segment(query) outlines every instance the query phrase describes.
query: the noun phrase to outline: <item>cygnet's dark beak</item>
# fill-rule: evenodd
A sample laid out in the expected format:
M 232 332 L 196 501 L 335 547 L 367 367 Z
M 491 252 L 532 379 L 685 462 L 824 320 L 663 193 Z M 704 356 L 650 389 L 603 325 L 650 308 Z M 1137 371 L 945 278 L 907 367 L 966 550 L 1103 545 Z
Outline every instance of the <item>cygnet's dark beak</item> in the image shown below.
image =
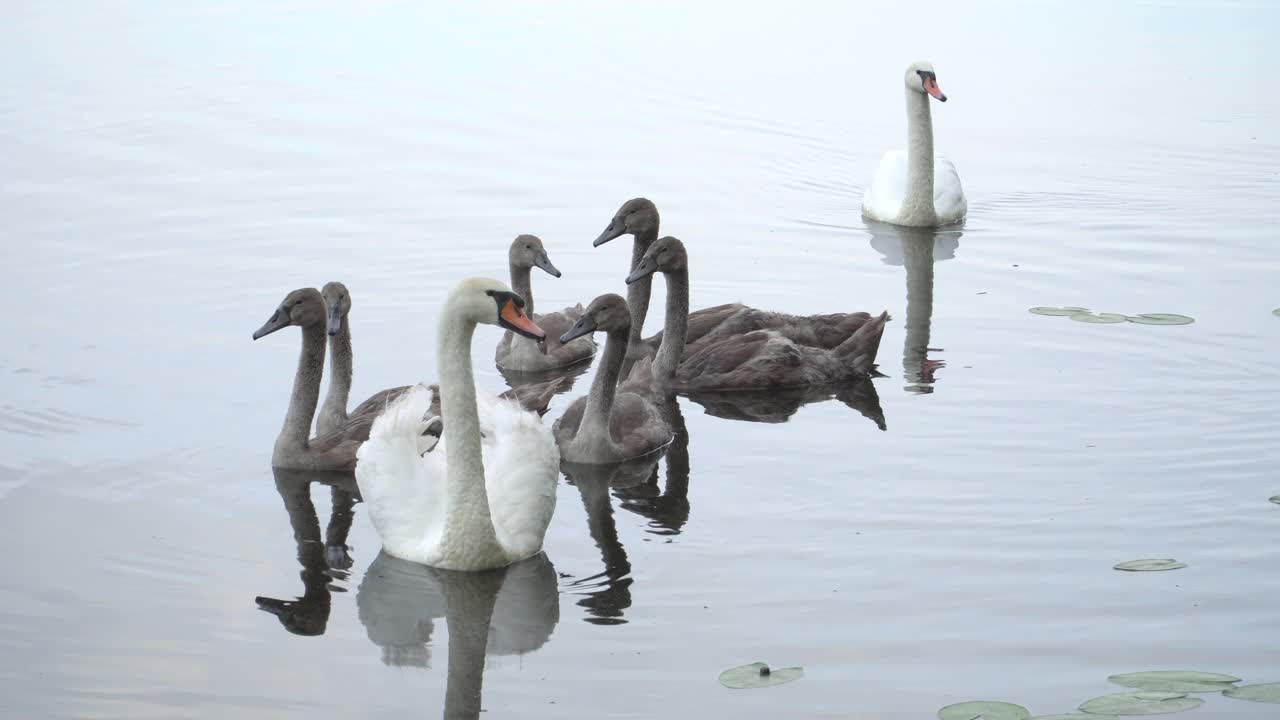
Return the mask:
M 597 325 L 593 317 L 589 314 L 584 314 L 578 319 L 570 329 L 560 336 L 559 340 L 562 345 L 567 343 L 579 337 L 593 333 L 596 329 Z
M 625 279 L 626 284 L 630 284 L 652 274 L 658 270 L 656 259 L 650 256 L 645 255 L 637 266 Z
M 625 224 L 620 217 L 615 216 L 604 230 L 593 242 L 593 247 L 597 247 L 626 233 L 626 229 Z
M 545 251 L 540 251 L 536 253 L 534 260 L 535 265 L 554 277 L 560 278 L 562 274 L 551 262 Z
M 278 308 L 268 321 L 261 326 L 258 330 L 253 333 L 252 338 L 256 340 L 275 332 L 290 325 L 290 319 L 288 313 L 281 308 Z

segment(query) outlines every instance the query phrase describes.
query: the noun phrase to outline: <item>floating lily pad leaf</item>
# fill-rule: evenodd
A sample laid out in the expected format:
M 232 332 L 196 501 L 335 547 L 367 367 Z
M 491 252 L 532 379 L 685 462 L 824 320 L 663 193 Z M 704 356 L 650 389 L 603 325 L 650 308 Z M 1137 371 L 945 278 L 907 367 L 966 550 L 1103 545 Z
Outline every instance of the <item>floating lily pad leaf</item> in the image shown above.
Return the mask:
M 1224 691 L 1224 695 L 1232 698 L 1265 703 L 1280 704 L 1280 683 L 1266 683 L 1234 687 Z
M 1270 498 L 1269 497 L 1269 501 L 1276 504 L 1280 504 L 1280 495 L 1277 495 Z
M 1091 699 L 1082 704 L 1079 709 L 1091 714 L 1124 715 L 1146 715 L 1171 713 L 1196 708 L 1204 702 L 1200 699 L 1188 697 L 1182 693 L 1154 692 L 1139 692 L 1103 696 Z
M 1122 686 L 1144 690 L 1177 693 L 1222 692 L 1241 679 L 1229 675 L 1191 671 L 1151 671 L 1115 675 L 1108 677 L 1109 681 Z
M 1117 570 L 1133 572 L 1162 571 L 1179 569 L 1188 566 L 1174 559 L 1138 559 L 1120 563 L 1112 567 Z
M 1134 323 L 1152 325 L 1184 325 L 1193 323 L 1194 319 L 1190 317 L 1182 315 L 1162 313 L 1144 313 L 1133 316 L 1128 316 L 1127 320 Z
M 946 706 L 937 711 L 937 717 L 941 720 L 976 720 L 980 718 L 984 720 L 1028 720 L 1030 713 L 1026 708 L 1015 704 L 995 701 L 969 701 Z
M 1119 720 L 1119 716 L 1088 713 L 1065 713 L 1061 714 L 1036 716 L 1029 720 Z
M 1280 316 L 1280 308 L 1277 308 L 1272 311 L 1273 315 Z
M 1087 308 L 1075 307 L 1070 306 L 1066 307 L 1061 307 L 1040 306 L 1029 308 L 1030 313 L 1048 316 L 1070 316 L 1078 313 L 1089 312 Z
M 720 683 L 726 687 L 734 689 L 744 689 L 765 687 L 782 684 L 796 680 L 803 676 L 803 668 L 799 667 L 779 668 L 775 669 L 762 662 L 756 662 L 723 671 L 719 677 Z
M 1101 324 L 1111 324 L 1122 323 L 1127 320 L 1127 316 L 1122 314 L 1110 313 L 1098 313 L 1096 314 L 1086 312 L 1070 315 L 1070 319 L 1081 322 Z

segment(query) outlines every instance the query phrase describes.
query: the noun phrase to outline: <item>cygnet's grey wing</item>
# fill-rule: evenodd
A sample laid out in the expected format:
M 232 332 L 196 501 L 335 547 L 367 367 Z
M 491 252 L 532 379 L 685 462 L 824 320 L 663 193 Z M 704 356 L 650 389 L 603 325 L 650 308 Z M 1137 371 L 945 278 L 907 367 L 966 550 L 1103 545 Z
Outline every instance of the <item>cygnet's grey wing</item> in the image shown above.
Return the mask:
M 628 458 L 637 457 L 657 450 L 669 444 L 672 438 L 671 429 L 659 410 L 650 400 L 640 394 L 629 392 L 623 392 L 616 395 L 610 414 L 610 432 L 616 444 L 624 450 L 624 456 Z
M 350 420 L 358 417 L 367 415 L 375 417 L 383 411 L 387 406 L 410 388 L 412 386 L 400 386 L 379 391 L 357 406 L 349 415 Z
M 574 400 L 561 416 L 553 423 L 553 434 L 558 444 L 562 445 L 570 441 L 576 436 L 585 412 L 588 396 L 581 396 Z
M 688 317 L 685 355 L 689 355 L 689 346 L 703 341 L 722 337 L 734 331 L 726 329 L 726 323 L 732 326 L 732 319 L 747 308 L 739 303 L 729 303 L 691 312 Z M 663 335 L 662 331 L 643 341 L 654 350 L 659 346 Z
M 701 345 L 694 353 L 683 358 L 676 375 L 676 386 L 685 389 L 742 389 L 766 387 L 785 387 L 805 384 L 802 353 L 795 343 L 772 331 L 757 331 Z

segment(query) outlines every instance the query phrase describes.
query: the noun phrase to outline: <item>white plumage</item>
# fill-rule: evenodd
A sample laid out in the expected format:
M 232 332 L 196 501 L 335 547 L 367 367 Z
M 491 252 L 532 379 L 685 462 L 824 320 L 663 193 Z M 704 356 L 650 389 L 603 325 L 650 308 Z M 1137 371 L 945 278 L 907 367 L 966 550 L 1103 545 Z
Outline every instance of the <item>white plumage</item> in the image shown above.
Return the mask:
M 559 470 L 559 453 L 550 431 L 535 414 L 521 409 L 514 401 L 476 395 L 470 368 L 470 322 L 497 322 L 497 309 L 483 291 L 506 288 L 495 281 L 465 281 L 450 297 L 443 314 L 455 313 L 442 323 L 440 369 L 444 427 L 441 439 L 429 452 L 421 453 L 421 438 L 432 399 L 432 389 L 420 385 L 405 393 L 375 420 L 369 437 L 357 453 L 356 477 L 371 519 L 388 553 L 396 557 L 452 570 L 481 570 L 504 566 L 537 554 L 554 511 Z
M 876 171 L 870 187 L 865 192 L 862 203 L 862 212 L 868 219 L 895 224 L 912 224 L 895 221 L 903 217 L 902 212 L 908 189 L 908 172 L 907 153 L 903 151 L 891 151 L 884 154 Z M 967 203 L 956 167 L 951 160 L 938 156 L 934 161 L 933 204 L 936 219 L 930 224 L 935 225 L 951 224 L 964 218 L 967 212 Z

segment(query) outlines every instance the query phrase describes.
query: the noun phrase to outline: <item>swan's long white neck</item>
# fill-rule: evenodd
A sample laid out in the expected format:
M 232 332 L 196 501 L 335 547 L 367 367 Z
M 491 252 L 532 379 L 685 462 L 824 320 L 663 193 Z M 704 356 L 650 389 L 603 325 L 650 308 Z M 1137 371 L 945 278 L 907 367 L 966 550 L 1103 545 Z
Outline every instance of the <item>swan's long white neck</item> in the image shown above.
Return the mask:
M 321 323 L 302 327 L 303 341 L 288 410 L 283 426 L 275 445 L 277 454 L 285 449 L 299 449 L 307 447 L 311 424 L 317 407 L 325 354 L 324 325 Z
M 437 351 L 440 377 L 441 411 L 445 424 L 444 438 L 447 454 L 446 481 L 446 519 L 441 541 L 441 547 L 466 547 L 469 552 L 501 552 L 492 523 L 485 482 L 476 394 L 470 354 L 475 322 L 466 319 L 451 297 L 442 312 Z
M 330 381 L 327 393 L 319 414 L 326 424 L 340 422 L 346 418 L 353 373 L 353 360 L 351 339 L 348 318 L 343 316 L 339 331 L 329 339 L 330 353 Z
M 899 217 L 917 219 L 911 224 L 931 224 L 937 219 L 934 204 L 934 155 L 930 100 L 928 94 L 907 88 L 906 101 L 908 125 L 908 160 L 907 189 Z

